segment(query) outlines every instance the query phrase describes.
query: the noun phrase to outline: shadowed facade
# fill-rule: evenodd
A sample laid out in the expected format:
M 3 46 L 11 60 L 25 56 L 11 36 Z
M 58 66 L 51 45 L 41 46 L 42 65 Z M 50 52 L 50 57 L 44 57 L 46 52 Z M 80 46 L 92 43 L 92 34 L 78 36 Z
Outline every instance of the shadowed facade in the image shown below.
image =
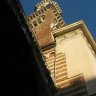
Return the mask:
M 39 46 L 34 35 L 29 29 L 27 24 L 27 20 L 23 10 L 19 1 L 20 0 L 0 0 L 0 10 L 1 15 L 0 22 L 0 50 L 0 61 L 2 73 L 1 78 L 1 94 L 4 95 L 8 95 L 12 96 L 16 95 L 27 96 L 53 96 L 55 89 L 53 82 L 51 79 L 50 74 L 45 65 L 44 57 L 43 56 Z M 52 91 L 51 89 L 52 87 Z

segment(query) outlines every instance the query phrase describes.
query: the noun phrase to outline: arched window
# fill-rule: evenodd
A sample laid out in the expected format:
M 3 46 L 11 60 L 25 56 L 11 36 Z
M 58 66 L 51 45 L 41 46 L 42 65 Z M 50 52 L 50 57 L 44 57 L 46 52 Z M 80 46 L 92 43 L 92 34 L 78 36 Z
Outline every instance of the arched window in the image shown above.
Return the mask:
M 33 25 L 36 26 L 37 26 L 37 22 L 35 21 L 33 21 Z
M 46 15 L 42 15 L 38 18 L 40 18 L 41 22 L 44 22 L 45 16 Z
M 44 20 L 45 19 L 45 15 L 43 15 L 40 17 Z
M 40 25 L 42 22 L 41 18 L 39 17 L 38 16 L 37 21 Z

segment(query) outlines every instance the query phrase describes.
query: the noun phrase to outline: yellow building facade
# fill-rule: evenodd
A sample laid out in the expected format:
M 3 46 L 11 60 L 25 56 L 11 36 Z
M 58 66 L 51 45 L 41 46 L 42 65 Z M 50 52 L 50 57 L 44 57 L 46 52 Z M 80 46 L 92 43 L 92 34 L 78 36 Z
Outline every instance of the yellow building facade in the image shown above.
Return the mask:
M 36 5 L 37 9 L 36 12 L 35 12 L 29 16 L 28 17 L 29 24 L 30 30 L 32 30 L 34 32 L 37 39 L 42 50 L 44 57 L 45 57 L 46 65 L 50 72 L 50 74 L 53 80 L 56 87 L 57 87 L 57 91 L 56 96 L 96 96 L 95 93 L 96 95 L 96 44 L 91 35 L 85 24 L 82 20 L 71 24 L 70 25 L 66 25 L 62 19 L 61 14 L 62 12 L 59 7 L 58 7 L 56 2 L 49 0 L 42 0 L 41 2 Z
M 79 21 L 74 23 L 61 28 L 61 29 L 56 30 L 53 34 L 55 36 L 56 42 L 56 51 L 57 53 L 60 52 L 64 53 L 66 57 L 67 68 L 68 78 L 72 77 L 79 74 L 83 74 L 86 86 L 87 92 L 88 92 L 88 96 L 93 95 L 91 94 L 96 94 L 96 44 L 87 28 L 83 21 Z

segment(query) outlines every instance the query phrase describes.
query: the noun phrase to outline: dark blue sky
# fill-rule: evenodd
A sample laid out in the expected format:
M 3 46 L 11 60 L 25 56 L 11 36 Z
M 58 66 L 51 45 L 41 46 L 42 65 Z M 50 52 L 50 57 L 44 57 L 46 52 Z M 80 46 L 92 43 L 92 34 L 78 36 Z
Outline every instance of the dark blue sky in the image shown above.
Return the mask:
M 69 24 L 77 21 L 82 19 L 84 21 L 92 35 L 96 42 L 96 0 L 54 0 L 59 3 L 59 5 L 61 8 L 63 12 L 62 15 L 66 24 Z M 37 3 L 41 1 L 42 0 L 20 0 L 23 6 L 24 10 L 26 14 L 27 15 L 32 14 L 30 13 L 34 12 L 34 8 Z

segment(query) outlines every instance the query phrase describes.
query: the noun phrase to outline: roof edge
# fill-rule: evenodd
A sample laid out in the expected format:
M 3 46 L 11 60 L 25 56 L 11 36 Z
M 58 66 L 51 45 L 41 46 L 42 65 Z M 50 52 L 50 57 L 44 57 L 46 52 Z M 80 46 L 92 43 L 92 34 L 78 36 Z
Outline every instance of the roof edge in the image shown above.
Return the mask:
M 55 38 L 59 36 L 67 33 L 73 30 L 75 30 L 79 28 L 81 28 L 81 29 L 83 32 L 88 41 L 92 47 L 96 54 L 96 43 L 91 34 L 83 20 L 79 20 L 81 21 L 78 21 L 74 23 L 70 24 L 58 29 L 53 31 L 52 33 L 54 37 Z

